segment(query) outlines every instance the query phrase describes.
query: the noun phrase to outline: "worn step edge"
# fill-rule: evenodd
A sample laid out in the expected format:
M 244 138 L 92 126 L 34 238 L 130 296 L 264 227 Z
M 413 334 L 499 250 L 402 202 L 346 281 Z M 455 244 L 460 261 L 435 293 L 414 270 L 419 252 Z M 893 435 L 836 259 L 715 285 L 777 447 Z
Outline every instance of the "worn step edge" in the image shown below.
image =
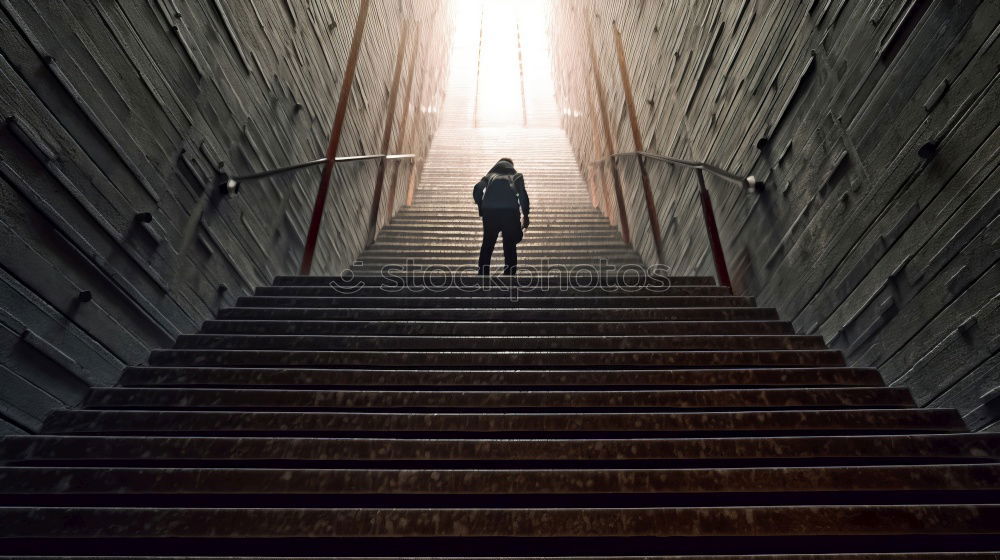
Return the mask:
M 938 462 L 954 462 L 960 459 L 996 462 L 1000 459 L 1000 433 L 956 433 L 952 434 L 919 434 L 757 437 L 751 436 L 694 439 L 690 438 L 580 439 L 457 439 L 290 437 L 272 439 L 259 437 L 221 436 L 188 437 L 182 436 L 19 435 L 0 438 L 0 458 L 9 462 L 50 460 L 73 461 L 122 460 L 219 460 L 239 464 L 249 461 L 491 461 L 604 461 L 762 459 L 929 459 Z
M 790 323 L 782 321 L 648 321 L 626 322 L 562 322 L 550 321 L 528 322 L 454 321 L 319 321 L 219 320 L 209 320 L 202 323 L 200 334 L 331 335 L 335 334 L 374 335 L 409 335 L 432 336 L 446 335 L 486 336 L 505 336 L 517 334 L 524 336 L 574 336 L 687 335 L 793 335 L 794 331 Z
M 444 411 L 453 408 L 501 409 L 514 408 L 651 408 L 746 409 L 836 407 L 915 407 L 908 390 L 895 388 L 728 389 L 692 390 L 575 391 L 557 390 L 533 391 L 460 391 L 435 390 L 431 391 L 407 390 L 396 391 L 376 390 L 300 390 L 225 388 L 176 389 L 158 388 L 93 388 L 83 402 L 86 408 L 211 408 L 232 410 L 246 408 L 355 409 L 428 408 Z
M 188 365 L 311 366 L 345 367 L 362 366 L 411 367 L 415 366 L 474 367 L 624 367 L 634 366 L 657 367 L 796 366 L 844 366 L 845 362 L 842 353 L 834 350 L 705 351 L 423 351 L 357 351 L 351 350 L 329 351 L 280 351 L 163 349 L 151 351 L 148 365 Z
M 551 494 L 705 493 L 712 494 L 735 492 L 748 493 L 861 491 L 865 492 L 991 490 L 1000 490 L 1000 465 L 970 465 L 786 467 L 719 469 L 543 469 L 504 470 L 420 469 L 332 469 L 120 468 L 0 467 L 0 495 L 38 493 L 59 494 L 192 493 L 215 494 L 273 494 L 292 493 L 315 494 Z
M 884 383 L 877 370 L 870 368 L 828 368 L 653 370 L 432 370 L 421 369 L 401 370 L 347 370 L 272 368 L 220 368 L 131 366 L 126 368 L 120 381 L 122 386 L 163 385 L 272 385 L 312 387 L 317 386 L 355 386 L 368 387 L 405 386 L 423 386 L 428 389 L 455 386 L 473 386 L 487 388 L 511 386 L 623 387 L 632 386 L 801 386 L 854 386 L 883 387 Z
M 43 421 L 43 433 L 189 432 L 200 433 L 264 432 L 275 435 L 302 432 L 334 433 L 339 432 L 416 433 L 572 433 L 574 437 L 597 433 L 672 433 L 692 437 L 719 432 L 728 433 L 778 432 L 792 434 L 798 431 L 866 433 L 960 432 L 966 429 L 958 413 L 951 409 L 836 409 L 826 410 L 715 412 L 489 413 L 292 412 L 168 411 L 135 411 L 55 410 Z
M 528 335 L 480 335 L 476 336 L 456 335 L 366 335 L 344 334 L 321 335 L 317 334 L 193 334 L 177 336 L 174 349 L 273 350 L 375 350 L 430 350 L 453 351 L 468 349 L 478 351 L 499 350 L 616 351 L 639 350 L 702 350 L 706 351 L 761 350 L 826 350 L 822 337 L 810 335 L 758 335 L 750 334 L 718 335 L 603 335 L 599 336 L 559 335 L 538 336 Z
M 557 319 L 576 322 L 641 321 L 682 321 L 779 320 L 778 313 L 772 308 L 745 307 L 727 308 L 607 308 L 484 308 L 436 307 L 415 308 L 353 307 L 325 308 L 291 307 L 233 307 L 220 309 L 217 315 L 219 319 L 322 320 L 444 320 L 522 322 L 549 322 Z
M 521 275 L 514 277 L 493 276 L 487 280 L 474 275 L 465 275 L 457 278 L 473 283 L 481 283 L 485 281 L 508 284 L 513 283 L 518 284 L 526 282 L 532 285 L 559 283 L 560 278 L 545 276 L 536 277 Z M 344 281 L 344 276 L 318 276 L 276 276 L 273 281 L 273 285 L 277 286 L 286 285 L 292 286 L 297 285 L 328 285 L 333 282 Z M 635 277 L 600 275 L 596 278 L 591 276 L 573 279 L 578 285 L 607 284 L 617 285 L 623 283 L 629 284 L 636 281 Z M 706 285 L 711 286 L 716 284 L 715 278 L 708 276 L 663 276 L 657 277 L 674 285 Z M 439 280 L 432 275 L 419 274 L 410 276 L 401 275 L 402 280 L 408 284 L 420 282 L 435 282 Z M 391 281 L 382 275 L 356 275 L 354 279 L 363 280 L 369 285 L 377 281 Z M 562 279 L 568 280 L 572 277 L 567 272 Z M 398 279 L 392 279 L 391 282 L 398 282 Z
M 238 538 L 269 537 L 368 537 L 491 536 L 514 537 L 571 536 L 587 537 L 664 536 L 708 537 L 712 536 L 871 535 L 1000 534 L 1000 505 L 881 506 L 775 506 L 771 507 L 551 509 L 274 509 L 74 508 L 0 508 L 0 538 L 25 537 L 80 537 L 133 538 L 141 536 Z

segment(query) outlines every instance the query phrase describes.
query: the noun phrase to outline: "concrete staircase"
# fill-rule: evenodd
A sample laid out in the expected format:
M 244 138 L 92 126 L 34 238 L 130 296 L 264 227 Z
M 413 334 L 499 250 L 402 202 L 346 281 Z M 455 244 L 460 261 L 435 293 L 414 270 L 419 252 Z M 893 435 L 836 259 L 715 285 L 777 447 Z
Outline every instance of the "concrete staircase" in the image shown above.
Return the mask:
M 390 292 L 378 277 L 363 278 L 367 286 L 346 296 L 338 277 L 281 277 L 167 350 L 154 351 L 147 366 L 128 368 L 118 387 L 95 389 L 81 408 L 52 414 L 40 435 L 7 437 L 0 444 L 0 555 L 102 556 L 509 556 L 562 557 L 646 555 L 727 558 L 774 552 L 769 558 L 886 558 L 993 558 L 997 555 L 958 552 L 1000 549 L 998 434 L 969 434 L 954 411 L 916 408 L 906 390 L 884 387 L 875 370 L 849 367 L 817 337 L 795 335 L 788 322 L 702 277 L 671 278 L 669 288 L 635 290 L 613 275 L 562 290 L 566 280 L 538 279 L 512 296 L 507 280 L 495 279 L 491 288 L 467 277 L 430 296 L 424 290 L 428 276 L 412 276 L 403 290 Z M 934 551 L 927 555 L 889 555 L 889 551 Z
M 439 131 L 414 204 L 399 213 L 346 277 L 279 277 L 168 349 L 153 351 L 147 365 L 128 368 L 117 387 L 94 389 L 80 408 L 53 413 L 39 435 L 7 437 L 0 444 L 0 555 L 82 557 L 488 557 L 603 558 L 633 556 L 696 559 L 998 559 L 1000 540 L 1000 434 L 969 434 L 955 411 L 917 408 L 906 390 L 884 386 L 876 370 L 850 367 L 818 337 L 796 335 L 788 321 L 704 277 L 635 276 L 638 258 L 591 204 L 560 130 L 496 128 Z M 523 277 L 508 279 L 441 274 L 440 265 L 474 267 L 480 228 L 471 200 L 471 185 L 502 155 L 510 156 L 526 175 L 533 202 L 533 224 L 521 245 Z M 602 260 L 633 269 L 590 270 Z M 407 266 L 412 270 L 379 275 L 385 265 Z
M 518 170 L 524 173 L 531 202 L 531 225 L 518 247 L 520 271 L 529 274 L 561 267 L 594 267 L 603 262 L 615 265 L 642 265 L 638 255 L 623 242 L 618 232 L 593 205 L 563 130 L 556 128 L 499 128 L 444 128 L 435 136 L 412 207 L 404 207 L 380 233 L 376 241 L 358 259 L 360 263 L 352 268 L 358 273 L 377 274 L 387 265 L 442 269 L 468 274 L 475 271 L 481 239 L 482 225 L 472 198 L 472 187 L 500 157 L 512 157 Z M 499 241 L 494 256 L 493 271 L 502 270 L 503 256 Z

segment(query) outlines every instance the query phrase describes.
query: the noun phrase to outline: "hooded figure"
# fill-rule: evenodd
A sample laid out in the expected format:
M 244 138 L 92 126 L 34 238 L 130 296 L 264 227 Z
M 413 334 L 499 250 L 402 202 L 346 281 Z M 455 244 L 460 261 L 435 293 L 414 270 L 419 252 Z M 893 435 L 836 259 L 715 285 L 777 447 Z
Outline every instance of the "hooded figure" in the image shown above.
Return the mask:
M 483 221 L 483 238 L 478 265 L 479 274 L 488 275 L 490 262 L 498 235 L 502 233 L 505 262 L 504 274 L 515 274 L 517 261 L 516 245 L 523 237 L 522 229 L 528 227 L 530 204 L 525 188 L 523 174 L 516 172 L 511 158 L 501 158 L 474 187 L 473 196 Z M 523 225 L 520 217 L 523 212 Z

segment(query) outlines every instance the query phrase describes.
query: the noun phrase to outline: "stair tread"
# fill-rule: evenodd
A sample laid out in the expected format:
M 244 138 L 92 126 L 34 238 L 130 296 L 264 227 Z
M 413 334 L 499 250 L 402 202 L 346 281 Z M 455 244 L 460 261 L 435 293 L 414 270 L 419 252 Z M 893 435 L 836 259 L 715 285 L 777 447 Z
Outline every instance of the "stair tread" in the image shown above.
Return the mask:
M 995 462 L 1000 456 L 1000 433 L 952 433 L 948 434 L 915 434 L 811 436 L 793 435 L 768 437 L 750 436 L 692 438 L 575 439 L 534 437 L 497 439 L 473 438 L 437 439 L 418 438 L 254 437 L 239 436 L 107 435 L 59 435 L 7 436 L 0 440 L 0 458 L 9 462 L 48 460 L 90 462 L 109 460 L 222 460 L 235 463 L 254 461 L 284 462 L 313 461 L 419 461 L 423 460 L 476 462 L 489 461 L 607 461 L 747 459 L 856 459 L 888 461 L 895 458 L 928 459 L 953 462 L 960 459 Z
M 201 334 L 305 334 L 316 335 L 347 334 L 447 336 L 464 334 L 470 336 L 509 336 L 515 334 L 526 336 L 597 336 L 754 334 L 759 335 L 793 335 L 792 327 L 788 322 L 770 320 L 698 321 L 643 321 L 623 322 L 537 321 L 533 322 L 515 321 L 504 322 L 480 321 L 386 320 L 359 321 L 355 320 L 330 321 L 245 319 L 207 320 L 202 325 Z
M 463 320 L 532 322 L 562 319 L 570 321 L 604 322 L 613 321 L 648 321 L 652 320 L 683 321 L 776 320 L 779 316 L 773 308 L 745 307 L 693 307 L 681 308 L 639 307 L 626 309 L 609 307 L 571 308 L 560 307 L 538 308 L 503 308 L 435 307 L 415 308 L 367 307 L 253 307 L 246 306 L 221 309 L 218 314 L 219 319 L 326 320 Z
M 731 408 L 752 408 L 832 406 L 843 407 L 892 406 L 900 407 L 915 406 L 907 390 L 888 388 L 734 389 L 690 390 L 575 391 L 561 390 L 510 391 L 386 390 L 293 390 L 226 388 L 207 389 L 125 388 L 94 388 L 84 403 L 89 408 L 128 407 L 180 407 L 189 408 L 208 407 L 232 409 L 239 407 L 353 408 L 401 408 L 424 407 L 446 410 L 452 408 L 579 407 Z
M 393 350 L 372 351 L 358 350 L 230 350 L 208 349 L 171 349 L 151 351 L 149 365 L 198 365 L 309 366 L 347 367 L 373 365 L 388 367 L 408 366 L 481 367 L 673 367 L 784 366 L 843 366 L 844 360 L 840 351 L 824 350 L 734 350 L 730 351 L 702 350 L 599 350 L 576 351 L 548 350 L 445 351 Z
M 174 349 L 310 350 L 359 349 L 372 350 L 481 350 L 575 350 L 579 351 L 606 350 L 821 350 L 826 348 L 821 337 L 808 335 L 735 334 L 715 335 L 607 335 L 591 336 L 550 334 L 544 337 L 533 335 L 484 335 L 438 334 L 433 336 L 404 334 L 208 334 L 182 335 L 177 338 Z
M 127 386 L 145 384 L 168 385 L 172 384 L 195 385 L 203 384 L 248 385 L 286 385 L 307 387 L 317 385 L 360 386 L 384 387 L 393 385 L 422 386 L 427 389 L 454 386 L 479 386 L 484 387 L 529 386 L 603 387 L 614 386 L 820 386 L 828 385 L 847 386 L 885 386 L 875 369 L 844 367 L 664 370 L 505 370 L 364 369 L 344 370 L 293 368 L 223 368 L 135 366 L 126 369 L 121 384 Z
M 65 467 L 0 467 L 0 494 L 158 493 L 171 494 L 191 493 L 220 494 L 232 493 L 261 494 L 299 493 L 308 494 L 404 494 L 409 493 L 520 494 L 653 493 L 805 492 L 809 493 L 851 491 L 1000 490 L 1000 465 L 939 465 L 790 467 L 720 469 L 495 469 L 297 469 Z
M 568 433 L 580 438 L 590 433 L 676 433 L 691 437 L 697 434 L 775 432 L 787 433 L 812 432 L 890 433 L 895 432 L 960 432 L 966 429 L 956 411 L 948 409 L 902 409 L 770 410 L 742 412 L 601 412 L 597 413 L 549 412 L 524 413 L 378 412 L 313 412 L 205 411 L 57 410 L 50 414 L 42 426 L 45 433 L 91 433 L 178 432 L 217 433 L 262 432 L 275 435 L 297 432 L 333 433 L 340 432 L 417 433 Z
M 1000 524 L 1000 505 L 874 505 L 870 506 L 780 506 L 764 507 L 579 509 L 565 508 L 512 509 L 400 509 L 186 508 L 22 508 L 14 507 L 0 508 L 0 537 L 69 537 L 73 536 L 131 538 L 143 535 L 182 537 L 249 538 L 265 535 L 269 537 L 430 536 L 503 536 L 507 537 L 568 536 L 686 536 L 843 535 L 992 534 Z
M 399 296 L 342 295 L 336 296 L 244 296 L 237 298 L 237 307 L 306 307 L 317 308 L 340 307 L 386 307 L 394 309 L 448 307 L 471 308 L 479 307 L 498 308 L 510 307 L 523 308 L 538 308 L 609 307 L 622 308 L 644 306 L 671 307 L 748 307 L 753 305 L 752 298 L 736 296 L 601 296 L 590 298 L 550 296 L 542 297 L 519 294 L 515 297 L 486 298 L 465 296 L 422 296 L 418 298 Z
M 738 556 L 633 556 L 546 556 L 542 557 L 522 556 L 513 557 L 508 556 L 379 556 L 379 560 L 558 560 L 940 560 L 997 560 L 997 552 L 942 552 L 920 553 L 873 552 L 861 554 L 793 554 Z M 146 556 L 128 555 L 132 560 L 208 560 L 218 556 Z M 114 560 L 121 556 L 61 556 L 46 556 L 52 560 Z M 229 560 L 294 560 L 291 556 L 234 556 L 225 557 Z M 321 556 L 311 555 L 310 560 L 367 560 L 373 557 L 331 556 Z M 38 556 L 0 556 L 0 560 L 35 560 Z

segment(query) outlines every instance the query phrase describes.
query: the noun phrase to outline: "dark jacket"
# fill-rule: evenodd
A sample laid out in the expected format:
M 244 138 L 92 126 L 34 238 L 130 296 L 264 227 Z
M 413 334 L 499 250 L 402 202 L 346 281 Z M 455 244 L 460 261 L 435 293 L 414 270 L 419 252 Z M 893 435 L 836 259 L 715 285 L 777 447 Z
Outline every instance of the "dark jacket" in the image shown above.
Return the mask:
M 504 176 L 513 187 L 511 195 L 507 197 L 491 196 L 488 204 L 495 200 L 500 201 L 501 206 L 496 208 L 501 209 L 508 207 L 513 210 L 520 207 L 522 213 L 527 216 L 530 210 L 530 201 L 525 188 L 523 175 L 517 172 L 511 163 L 502 160 L 497 162 L 491 169 L 475 186 L 473 190 L 473 197 L 482 215 L 484 197 L 487 187 L 496 176 Z M 508 186 L 494 183 L 493 187 L 508 189 Z

